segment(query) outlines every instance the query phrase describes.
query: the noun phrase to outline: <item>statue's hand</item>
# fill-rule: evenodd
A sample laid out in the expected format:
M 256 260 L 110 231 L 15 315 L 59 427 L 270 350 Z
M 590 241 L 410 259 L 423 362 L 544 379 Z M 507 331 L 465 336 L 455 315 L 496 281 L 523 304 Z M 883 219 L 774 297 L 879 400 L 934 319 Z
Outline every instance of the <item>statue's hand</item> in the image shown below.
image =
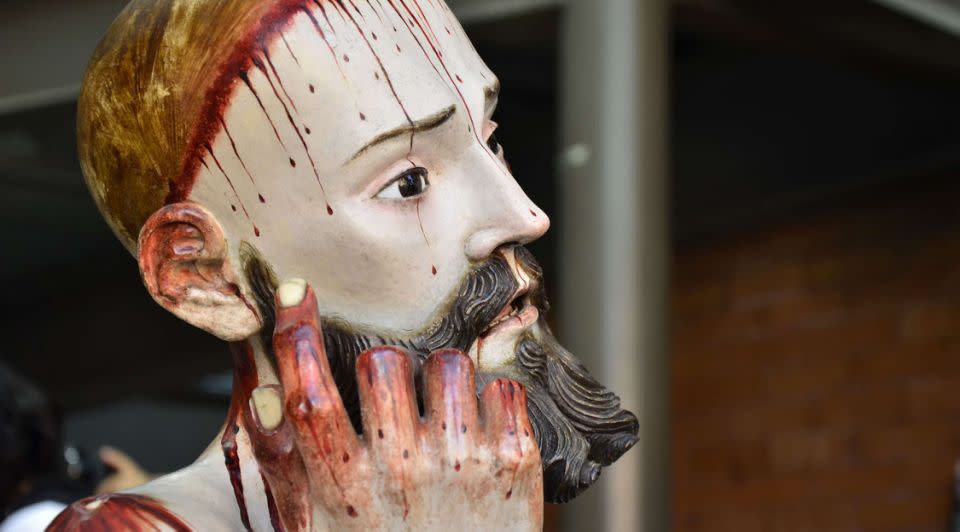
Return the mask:
M 258 387 L 251 399 L 252 426 L 250 432 L 258 460 L 275 503 L 274 521 L 281 520 L 287 530 L 397 529 L 538 530 L 542 527 L 543 503 L 541 462 L 533 431 L 527 416 L 525 391 L 520 384 L 502 378 L 488 384 L 477 402 L 473 364 L 465 354 L 453 350 L 434 352 L 422 367 L 424 415 L 419 414 L 409 357 L 399 348 L 383 347 L 363 353 L 356 364 L 364 434 L 356 435 L 334 383 L 323 348 L 314 292 L 308 286 L 286 283 L 279 290 L 274 348 L 283 387 Z

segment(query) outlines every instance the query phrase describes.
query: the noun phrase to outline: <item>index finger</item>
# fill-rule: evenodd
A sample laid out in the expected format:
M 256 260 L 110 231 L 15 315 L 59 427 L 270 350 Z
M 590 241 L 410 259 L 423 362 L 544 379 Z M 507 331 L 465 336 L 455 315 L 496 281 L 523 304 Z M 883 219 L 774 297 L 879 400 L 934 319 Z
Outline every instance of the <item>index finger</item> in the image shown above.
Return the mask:
M 323 344 L 315 294 L 305 281 L 295 279 L 283 282 L 277 292 L 276 303 L 277 319 L 273 345 L 284 393 L 285 413 L 294 427 L 295 438 L 308 470 L 332 477 L 320 480 L 319 484 L 330 483 L 326 487 L 339 485 L 338 481 L 351 458 L 359 452 L 359 439 L 350 422 L 331 372 Z

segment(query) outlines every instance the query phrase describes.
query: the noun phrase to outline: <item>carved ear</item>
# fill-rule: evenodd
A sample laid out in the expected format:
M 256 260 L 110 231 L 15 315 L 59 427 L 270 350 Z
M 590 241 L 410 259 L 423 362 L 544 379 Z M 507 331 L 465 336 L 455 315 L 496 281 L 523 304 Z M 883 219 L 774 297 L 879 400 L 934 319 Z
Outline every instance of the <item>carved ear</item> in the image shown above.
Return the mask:
M 194 203 L 179 203 L 166 206 L 152 215 L 145 224 L 140 232 L 138 258 L 142 277 L 148 291 L 159 304 L 183 320 L 229 342 L 244 339 L 257 333 L 261 327 L 261 319 L 244 298 L 237 283 L 237 276 L 229 262 L 226 243 L 221 227 L 212 214 Z

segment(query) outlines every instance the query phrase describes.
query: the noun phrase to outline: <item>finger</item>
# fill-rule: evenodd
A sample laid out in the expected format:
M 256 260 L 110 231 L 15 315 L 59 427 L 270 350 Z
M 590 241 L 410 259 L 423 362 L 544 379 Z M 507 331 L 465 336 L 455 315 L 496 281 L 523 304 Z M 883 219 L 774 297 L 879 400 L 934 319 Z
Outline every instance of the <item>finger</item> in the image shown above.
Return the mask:
M 484 429 L 484 440 L 497 456 L 502 468 L 496 475 L 501 484 L 505 498 L 510 499 L 518 485 L 527 491 L 531 483 L 537 480 L 530 475 L 532 470 L 539 467 L 540 459 L 532 427 L 527 414 L 526 393 L 524 387 L 517 382 L 507 379 L 497 379 L 486 386 L 481 396 L 481 416 Z
M 277 292 L 277 322 L 274 337 L 274 348 L 284 393 L 284 413 L 290 425 L 305 465 L 310 474 L 311 484 L 332 504 L 348 506 L 342 486 L 344 479 L 349 477 L 350 462 L 357 457 L 360 447 L 358 438 L 352 427 L 331 373 L 323 345 L 315 295 L 312 289 L 302 279 L 283 282 Z
M 104 446 L 99 449 L 98 453 L 102 462 L 107 465 L 112 467 L 118 471 L 128 471 L 132 470 L 139 471 L 141 470 L 140 466 L 127 454 L 117 449 L 110 446 Z
M 310 528 L 311 517 L 309 501 L 310 490 L 305 488 L 309 481 L 302 458 L 295 444 L 295 439 L 290 426 L 284 418 L 282 392 L 277 385 L 265 385 L 253 390 L 243 417 L 244 426 L 252 442 L 252 448 L 264 481 L 268 498 L 268 510 L 275 530 L 302 530 Z
M 448 465 L 459 472 L 467 457 L 473 454 L 474 442 L 479 426 L 477 408 L 476 389 L 473 363 L 467 355 L 457 350 L 440 350 L 431 354 L 425 363 L 422 374 L 424 389 L 424 402 L 427 430 L 431 436 L 427 441 L 438 442 L 440 447 L 439 452 Z
M 419 420 L 412 377 L 412 368 L 409 358 L 402 350 L 392 347 L 381 347 L 365 351 L 357 360 L 357 375 L 364 434 L 373 455 L 383 465 L 398 464 L 411 459 L 418 450 L 417 443 Z

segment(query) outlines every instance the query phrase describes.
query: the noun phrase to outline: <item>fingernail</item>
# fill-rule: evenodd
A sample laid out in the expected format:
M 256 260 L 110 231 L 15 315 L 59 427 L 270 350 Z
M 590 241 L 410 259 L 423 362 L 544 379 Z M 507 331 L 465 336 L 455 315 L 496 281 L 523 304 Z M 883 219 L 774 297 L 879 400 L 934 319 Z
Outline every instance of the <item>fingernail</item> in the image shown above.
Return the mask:
M 278 291 L 281 307 L 288 308 L 301 304 L 305 297 L 307 284 L 305 280 L 298 278 L 285 280 L 279 287 Z
M 282 407 L 282 402 L 279 387 L 275 385 L 269 385 L 256 388 L 252 391 L 250 401 L 257 422 L 262 430 L 266 432 L 270 432 L 275 430 L 279 427 L 283 420 Z

